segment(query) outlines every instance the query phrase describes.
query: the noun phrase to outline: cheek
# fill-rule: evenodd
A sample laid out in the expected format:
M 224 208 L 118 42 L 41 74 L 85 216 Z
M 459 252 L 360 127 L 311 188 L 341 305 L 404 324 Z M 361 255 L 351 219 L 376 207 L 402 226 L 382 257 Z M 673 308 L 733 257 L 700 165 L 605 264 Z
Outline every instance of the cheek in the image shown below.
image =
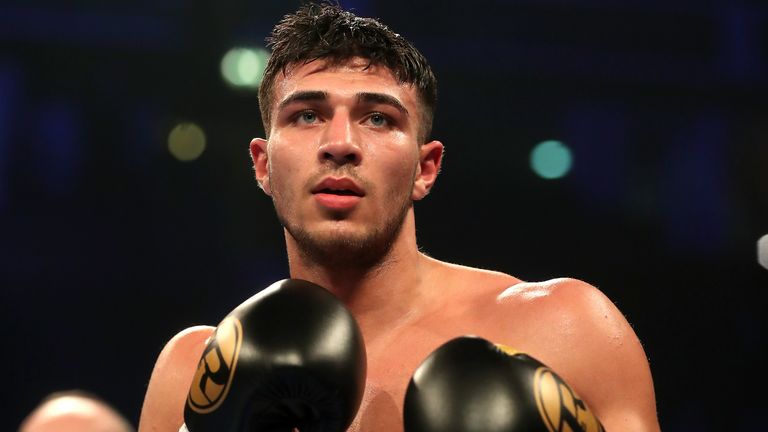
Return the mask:
M 303 158 L 307 155 L 299 152 L 292 148 L 288 147 L 283 148 L 276 146 L 270 154 L 269 161 L 270 176 L 273 182 L 278 181 L 296 181 L 295 177 L 301 174 L 302 170 Z
M 418 159 L 419 155 L 419 147 L 409 134 L 402 132 L 394 132 L 390 134 L 376 135 L 368 137 L 365 141 L 371 145 L 367 146 L 366 156 L 376 165 L 382 166 L 387 173 L 393 176 L 401 176 L 408 172 L 409 181 L 412 177 L 413 169 Z
M 293 190 L 295 186 L 299 181 L 296 174 L 300 171 L 291 163 L 292 159 L 286 155 L 278 152 L 275 152 L 270 155 L 269 164 L 269 175 L 270 187 L 273 197 L 278 204 L 290 200 L 293 195 Z
M 404 182 L 411 184 L 414 182 L 415 171 L 419 161 L 419 151 L 417 145 L 409 140 L 405 143 L 402 146 L 399 156 L 396 161 L 397 175 L 401 176 Z
M 402 152 L 387 159 L 390 161 L 384 176 L 384 185 L 389 189 L 391 194 L 398 195 L 406 193 L 410 195 L 414 182 L 414 178 L 416 161 L 413 155 L 404 155 Z

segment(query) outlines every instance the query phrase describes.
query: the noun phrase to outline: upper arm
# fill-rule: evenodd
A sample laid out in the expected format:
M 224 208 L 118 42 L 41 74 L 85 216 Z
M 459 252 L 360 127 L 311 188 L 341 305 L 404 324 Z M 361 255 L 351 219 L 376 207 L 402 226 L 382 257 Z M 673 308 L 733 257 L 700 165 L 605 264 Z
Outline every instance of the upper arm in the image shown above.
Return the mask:
M 549 365 L 557 372 L 563 367 L 562 377 L 584 398 L 608 431 L 659 431 L 656 404 L 652 377 L 647 357 L 638 337 L 620 310 L 598 289 L 584 282 L 572 279 L 562 279 L 553 291 L 553 300 L 559 306 L 560 324 L 568 337 L 563 344 L 566 349 L 565 355 L 558 358 L 557 365 Z
M 158 357 L 151 375 L 142 408 L 139 424 L 139 432 L 177 432 L 184 421 L 183 417 L 184 405 L 188 393 L 189 387 L 208 338 L 216 328 L 207 326 L 198 326 L 186 329 L 174 336 L 165 346 Z

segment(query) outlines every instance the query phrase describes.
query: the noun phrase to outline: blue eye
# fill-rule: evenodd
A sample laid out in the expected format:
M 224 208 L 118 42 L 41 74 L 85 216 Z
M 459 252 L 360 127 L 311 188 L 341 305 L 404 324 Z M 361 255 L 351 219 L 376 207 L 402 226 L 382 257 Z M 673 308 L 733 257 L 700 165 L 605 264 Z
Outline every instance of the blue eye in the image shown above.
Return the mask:
M 377 126 L 384 126 L 388 123 L 387 119 L 384 115 L 380 114 L 374 114 L 369 117 L 369 119 L 372 125 Z
M 313 123 L 317 121 L 317 114 L 311 111 L 305 111 L 301 113 L 299 117 L 302 122 L 307 123 Z

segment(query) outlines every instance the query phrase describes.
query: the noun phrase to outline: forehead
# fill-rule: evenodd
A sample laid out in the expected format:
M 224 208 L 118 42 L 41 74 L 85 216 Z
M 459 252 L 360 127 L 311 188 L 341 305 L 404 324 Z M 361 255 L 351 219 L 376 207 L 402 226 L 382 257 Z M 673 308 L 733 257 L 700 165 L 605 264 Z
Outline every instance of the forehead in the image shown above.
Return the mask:
M 399 82 L 390 69 L 382 65 L 372 64 L 366 59 L 356 57 L 339 64 L 330 65 L 324 60 L 316 60 L 306 64 L 300 64 L 288 67 L 285 74 L 278 74 L 274 87 L 274 107 L 278 106 L 280 102 L 290 95 L 298 91 L 324 91 L 331 97 L 353 97 L 361 92 L 373 92 L 387 94 L 396 98 L 410 111 L 417 107 L 416 89 L 410 84 Z

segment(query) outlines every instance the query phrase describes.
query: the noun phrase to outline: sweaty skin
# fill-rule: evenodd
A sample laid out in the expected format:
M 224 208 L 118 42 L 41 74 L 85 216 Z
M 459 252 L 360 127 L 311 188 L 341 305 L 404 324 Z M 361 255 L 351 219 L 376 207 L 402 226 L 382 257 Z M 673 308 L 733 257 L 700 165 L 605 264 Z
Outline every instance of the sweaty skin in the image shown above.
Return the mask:
M 364 336 L 368 359 L 368 375 L 364 400 L 349 431 L 402 432 L 402 408 L 406 386 L 415 368 L 437 347 L 455 336 L 474 335 L 524 351 L 555 370 L 585 401 L 609 431 L 659 431 L 650 367 L 640 342 L 621 312 L 597 288 L 576 279 L 558 279 L 532 284 L 506 274 L 447 263 L 426 256 L 417 248 L 412 201 L 423 199 L 433 185 L 440 168 L 443 146 L 438 140 L 420 144 L 420 107 L 416 92 L 410 85 L 399 83 L 388 69 L 354 58 L 341 66 L 327 67 L 323 60 L 296 66 L 277 78 L 269 140 L 254 139 L 251 148 L 257 182 L 274 201 L 284 227 L 291 277 L 309 280 L 329 289 L 347 305 L 359 323 Z M 142 411 L 139 431 L 177 432 L 183 421 L 184 399 L 211 327 L 194 327 L 174 336 L 161 352 L 151 376 Z M 351 180 L 359 190 L 359 198 L 318 197 L 318 184 L 329 178 Z M 370 245 L 366 250 L 383 251 L 381 255 L 355 259 L 359 252 L 344 254 L 345 243 Z M 382 226 L 401 223 L 388 243 Z M 372 99 L 365 94 L 385 95 Z

